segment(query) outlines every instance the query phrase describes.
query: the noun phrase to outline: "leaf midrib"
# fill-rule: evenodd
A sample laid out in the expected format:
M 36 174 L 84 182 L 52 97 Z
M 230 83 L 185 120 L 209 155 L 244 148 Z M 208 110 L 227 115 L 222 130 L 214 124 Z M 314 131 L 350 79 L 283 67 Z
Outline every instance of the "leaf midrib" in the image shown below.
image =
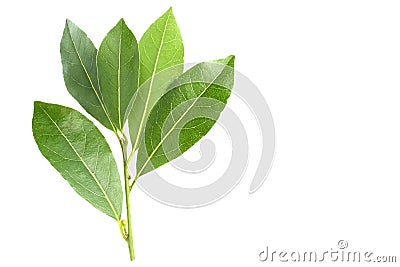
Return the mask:
M 149 89 L 147 96 L 145 105 L 141 120 L 139 126 L 136 138 L 135 143 L 132 150 L 133 152 L 137 149 L 138 141 L 140 138 L 144 120 L 146 114 L 151 93 L 153 85 L 153 83 L 157 68 L 161 50 L 164 42 L 165 33 L 167 28 L 169 19 L 171 14 L 171 12 L 169 12 L 166 21 L 162 35 L 160 43 L 160 46 L 157 52 L 157 55 L 152 74 L 150 82 Z
M 119 217 L 116 211 L 114 206 L 109 198 L 107 194 L 96 177 L 82 157 L 78 153 L 75 148 L 67 137 L 59 127 L 58 125 L 52 118 L 44 108 L 40 106 L 42 110 L 47 116 L 55 126 L 60 133 L 68 143 L 74 152 L 78 157 L 86 169 L 90 174 L 102 192 L 108 203 L 114 214 L 115 218 L 115 219 L 119 220 Z
M 120 94 L 121 88 L 121 79 L 120 75 L 121 69 L 121 43 L 122 37 L 123 25 L 121 21 L 120 32 L 120 34 L 118 52 L 118 71 L 117 76 L 118 74 L 117 81 L 117 92 L 118 114 L 118 118 L 119 128 L 122 129 L 121 120 L 121 98 Z

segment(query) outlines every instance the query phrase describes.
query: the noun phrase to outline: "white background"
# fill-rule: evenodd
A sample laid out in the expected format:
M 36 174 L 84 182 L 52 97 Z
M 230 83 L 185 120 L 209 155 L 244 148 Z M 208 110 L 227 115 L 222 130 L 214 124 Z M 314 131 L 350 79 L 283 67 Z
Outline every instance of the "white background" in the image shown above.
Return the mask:
M 1 123 L 0 244 L 0 266 L 265 266 L 271 263 L 258 262 L 258 253 L 268 245 L 271 249 L 310 250 L 324 251 L 336 247 L 337 240 L 346 239 L 353 250 L 369 250 L 381 255 L 397 255 L 400 261 L 399 247 L 400 109 L 400 3 L 396 1 L 181 1 L 3 1 L 0 5 Z M 84 111 L 65 90 L 59 53 L 59 43 L 66 18 L 70 18 L 87 32 L 97 46 L 110 28 L 122 17 L 139 39 L 148 26 L 170 6 L 172 6 L 184 40 L 186 62 L 214 59 L 236 54 L 236 68 L 258 85 L 269 105 L 275 120 L 277 147 L 274 164 L 267 180 L 258 192 L 249 196 L 248 189 L 254 171 L 249 171 L 238 186 L 223 200 L 204 208 L 187 210 L 168 207 L 153 200 L 136 188 L 132 196 L 136 261 L 128 262 L 128 250 L 118 231 L 116 223 L 80 198 L 40 154 L 32 137 L 31 122 L 34 99 L 66 105 Z M 118 143 L 107 133 L 112 148 L 118 153 Z

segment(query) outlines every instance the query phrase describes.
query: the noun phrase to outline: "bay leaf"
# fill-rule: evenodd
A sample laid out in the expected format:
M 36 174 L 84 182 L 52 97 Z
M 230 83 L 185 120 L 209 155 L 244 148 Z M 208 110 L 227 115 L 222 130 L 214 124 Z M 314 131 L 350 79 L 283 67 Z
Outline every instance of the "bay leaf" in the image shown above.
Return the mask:
M 121 184 L 116 163 L 109 146 L 106 140 L 94 124 L 82 114 L 75 110 L 64 106 L 35 101 L 34 106 L 34 111 L 32 123 L 32 129 L 35 140 L 41 153 L 72 187 L 78 194 L 99 210 L 119 221 L 121 214 L 123 196 Z
M 96 62 L 97 50 L 92 42 L 84 32 L 70 20 L 66 20 L 66 22 L 62 38 L 60 44 L 60 51 L 63 69 L 63 73 L 65 84 L 69 93 L 74 97 L 85 110 L 103 125 L 109 129 L 113 129 L 112 124 L 102 100 L 101 92 L 99 91 Z
M 133 150 L 137 150 L 140 141 L 145 122 L 150 111 L 154 105 L 163 94 L 171 82 L 179 76 L 183 72 L 184 54 L 184 49 L 181 34 L 171 8 L 150 26 L 139 41 L 140 61 L 140 71 L 139 80 L 140 86 L 137 94 L 134 99 L 133 106 L 128 118 L 129 131 Z
M 145 126 L 144 137 L 139 147 L 137 162 L 136 167 L 138 177 L 157 168 L 181 155 L 207 134 L 217 120 L 224 108 L 231 93 L 234 81 L 234 56 L 211 62 L 199 63 L 184 73 L 173 82 L 169 87 L 166 92 L 155 105 L 151 111 Z
M 122 129 L 126 120 L 132 104 L 132 98 L 136 92 L 138 87 L 139 63 L 139 55 L 137 42 L 135 37 L 122 18 L 116 26 L 111 29 L 101 43 L 97 57 L 98 76 L 101 94 L 106 107 L 112 121 L 120 131 Z

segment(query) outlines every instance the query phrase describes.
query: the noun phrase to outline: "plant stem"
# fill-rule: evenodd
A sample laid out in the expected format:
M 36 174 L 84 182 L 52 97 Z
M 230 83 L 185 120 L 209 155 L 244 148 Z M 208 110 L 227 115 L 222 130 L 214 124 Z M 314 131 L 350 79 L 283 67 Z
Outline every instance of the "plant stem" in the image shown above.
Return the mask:
M 127 150 L 128 142 L 125 135 L 122 133 L 123 137 L 121 138 L 120 139 L 120 144 L 122 149 L 123 157 L 124 176 L 125 188 L 126 209 L 127 215 L 127 225 L 128 229 L 127 238 L 126 240 L 128 244 L 130 257 L 130 259 L 132 262 L 135 258 L 133 242 L 132 229 L 131 219 L 130 204 L 130 193 L 129 178 L 128 159 Z

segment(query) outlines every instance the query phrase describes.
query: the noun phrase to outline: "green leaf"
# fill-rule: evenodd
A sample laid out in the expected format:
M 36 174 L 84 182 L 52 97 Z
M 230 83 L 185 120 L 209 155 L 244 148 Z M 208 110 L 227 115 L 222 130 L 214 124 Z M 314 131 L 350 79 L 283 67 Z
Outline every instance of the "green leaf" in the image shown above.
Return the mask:
M 155 73 L 163 70 L 175 65 L 183 64 L 184 49 L 181 34 L 173 13 L 172 8 L 170 8 L 151 25 L 143 35 L 139 43 L 140 55 L 141 55 L 140 64 L 141 69 L 140 72 L 140 84 L 142 84 L 153 77 Z M 183 70 L 183 66 L 181 66 L 182 70 Z
M 140 60 L 140 87 L 137 94 L 134 99 L 132 110 L 128 118 L 129 131 L 133 150 L 137 149 L 140 142 L 142 132 L 148 115 L 153 106 L 163 94 L 170 83 L 179 76 L 183 72 L 184 50 L 181 34 L 171 8 L 166 12 L 152 24 L 144 34 L 139 42 Z
M 60 52 L 62 61 L 64 80 L 68 91 L 80 104 L 85 110 L 107 128 L 112 129 L 112 125 L 105 108 L 98 86 L 96 60 L 97 50 L 91 41 L 82 30 L 69 20 L 66 20 L 66 23 L 60 45 Z
M 227 58 L 212 62 L 198 64 L 183 74 L 169 86 L 168 90 L 155 105 L 150 113 L 145 128 L 144 137 L 139 148 L 138 157 L 136 167 L 138 177 L 180 156 L 204 136 L 211 128 L 215 123 L 225 106 L 230 95 L 234 80 L 234 55 Z
M 68 107 L 36 101 L 34 104 L 34 111 L 32 123 L 32 129 L 34 137 L 39 149 L 43 155 L 73 188 L 79 195 L 85 199 L 95 207 L 106 214 L 118 220 L 120 220 L 122 204 L 122 189 L 117 167 L 111 151 L 104 137 L 92 122 L 79 112 Z
M 112 28 L 101 43 L 97 57 L 98 77 L 101 91 L 105 105 L 110 115 L 112 121 L 118 129 L 122 130 L 130 109 L 132 97 L 137 90 L 138 84 L 139 55 L 137 42 L 135 37 L 122 18 L 113 29 Z

